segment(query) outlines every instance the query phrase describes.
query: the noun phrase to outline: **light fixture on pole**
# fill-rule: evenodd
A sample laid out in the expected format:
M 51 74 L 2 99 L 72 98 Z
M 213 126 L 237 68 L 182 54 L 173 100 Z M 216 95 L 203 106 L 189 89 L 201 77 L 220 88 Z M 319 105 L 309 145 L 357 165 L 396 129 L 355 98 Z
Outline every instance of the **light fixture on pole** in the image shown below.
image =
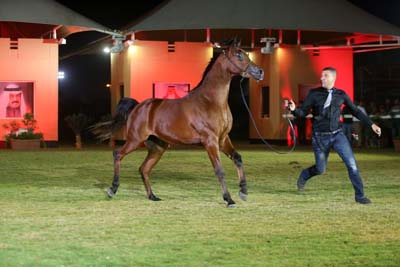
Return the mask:
M 121 52 L 124 48 L 125 47 L 123 43 L 126 37 L 125 36 L 117 35 L 113 35 L 112 39 L 114 40 L 113 46 L 110 48 L 110 52 L 113 53 L 117 53 Z
M 273 52 L 274 48 L 273 43 L 277 42 L 276 41 L 276 38 L 272 37 L 262 37 L 260 41 L 261 43 L 265 43 L 265 46 L 261 48 L 261 53 L 264 54 L 271 54 Z

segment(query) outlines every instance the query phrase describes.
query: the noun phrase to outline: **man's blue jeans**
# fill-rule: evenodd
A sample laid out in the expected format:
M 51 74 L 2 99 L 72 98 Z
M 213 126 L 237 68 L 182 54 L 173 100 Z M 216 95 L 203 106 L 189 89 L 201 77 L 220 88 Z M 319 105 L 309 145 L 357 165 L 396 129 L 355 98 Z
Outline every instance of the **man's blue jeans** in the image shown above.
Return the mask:
M 327 162 L 330 150 L 332 148 L 336 151 L 346 165 L 351 182 L 355 191 L 355 199 L 361 199 L 365 197 L 363 189 L 363 183 L 361 178 L 359 172 L 356 161 L 354 157 L 352 149 L 350 144 L 343 132 L 339 130 L 339 132 L 332 134 L 326 134 L 314 133 L 312 139 L 312 144 L 314 152 L 316 164 L 306 169 L 301 172 L 300 177 L 307 180 L 316 175 L 322 174 L 326 171 Z

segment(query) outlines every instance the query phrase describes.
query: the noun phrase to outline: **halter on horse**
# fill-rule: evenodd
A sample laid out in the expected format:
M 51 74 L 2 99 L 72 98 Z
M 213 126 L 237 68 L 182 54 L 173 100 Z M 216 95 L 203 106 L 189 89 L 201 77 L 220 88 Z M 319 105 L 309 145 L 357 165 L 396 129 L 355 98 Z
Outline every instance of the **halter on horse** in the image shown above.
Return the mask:
M 206 149 L 215 173 L 219 180 L 223 195 L 223 199 L 227 202 L 228 207 L 234 206 L 235 202 L 232 199 L 225 183 L 225 176 L 220 158 L 220 151 L 227 155 L 235 164 L 240 180 L 239 184 L 240 188 L 239 195 L 245 201 L 247 196 L 247 185 L 241 157 L 234 148 L 228 135 L 232 126 L 232 115 L 228 103 L 229 86 L 233 76 L 238 75 L 245 77 L 251 77 L 257 80 L 262 80 L 264 75 L 263 70 L 255 65 L 249 58 L 245 51 L 240 48 L 240 43 L 234 40 L 212 64 L 200 84 L 184 97 L 179 99 L 148 99 L 137 105 L 132 99 L 124 99 L 117 109 L 117 113 L 114 117 L 113 125 L 117 125 L 117 117 L 121 118 L 124 111 L 127 115 L 126 142 L 121 148 L 114 151 L 114 176 L 112 185 L 107 191 L 108 197 L 113 197 L 119 188 L 119 180 L 120 164 L 125 155 L 137 149 L 141 144 L 146 143 L 148 151 L 147 156 L 139 169 L 146 191 L 148 199 L 155 201 L 161 200 L 153 192 L 150 185 L 150 172 L 160 159 L 167 148 L 169 144 L 181 144 L 202 145 Z

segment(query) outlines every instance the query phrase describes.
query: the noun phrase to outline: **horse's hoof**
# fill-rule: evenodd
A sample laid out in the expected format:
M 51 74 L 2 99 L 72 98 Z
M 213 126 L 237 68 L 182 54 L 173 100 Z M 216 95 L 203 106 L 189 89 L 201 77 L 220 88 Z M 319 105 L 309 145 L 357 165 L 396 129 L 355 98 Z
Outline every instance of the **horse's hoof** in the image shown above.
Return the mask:
M 115 194 L 112 190 L 113 189 L 109 188 L 106 190 L 106 196 L 107 194 L 108 198 L 112 198 Z
M 161 201 L 161 199 L 157 197 L 153 194 L 148 197 L 150 199 L 148 200 L 155 201 Z
M 235 203 L 230 203 L 232 204 L 227 204 L 227 208 L 235 208 L 236 207 Z
M 244 201 L 247 201 L 247 194 L 245 194 L 240 191 L 239 190 L 239 194 L 238 192 L 240 198 Z

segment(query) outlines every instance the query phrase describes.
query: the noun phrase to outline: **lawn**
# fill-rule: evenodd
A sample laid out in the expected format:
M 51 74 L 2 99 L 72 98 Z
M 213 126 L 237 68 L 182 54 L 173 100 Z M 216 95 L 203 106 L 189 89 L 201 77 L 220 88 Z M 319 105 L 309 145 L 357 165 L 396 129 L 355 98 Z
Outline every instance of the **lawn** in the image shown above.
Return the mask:
M 224 156 L 223 161 L 228 187 L 237 204 L 233 210 L 226 207 L 205 150 L 169 150 L 153 171 L 151 180 L 154 192 L 163 201 L 153 202 L 146 199 L 143 185 L 137 170 L 145 155 L 143 150 L 128 155 L 122 163 L 120 192 L 110 201 L 105 197 L 104 190 L 112 183 L 112 156 L 110 151 L 100 150 L 66 151 L 50 149 L 44 151 L 26 152 L 0 150 L 0 266 L 173 266 L 289 266 L 383 266 L 400 266 L 400 155 L 392 152 L 363 151 L 356 154 L 368 197 L 374 202 L 370 205 L 355 204 L 354 194 L 343 163 L 335 153 L 331 154 L 326 174 L 309 180 L 304 194 L 297 193 L 295 185 L 299 171 L 313 163 L 313 153 L 305 148 L 288 155 L 280 155 L 264 150 L 241 150 L 248 181 L 249 195 L 247 203 L 238 198 L 238 180 L 233 164 Z

